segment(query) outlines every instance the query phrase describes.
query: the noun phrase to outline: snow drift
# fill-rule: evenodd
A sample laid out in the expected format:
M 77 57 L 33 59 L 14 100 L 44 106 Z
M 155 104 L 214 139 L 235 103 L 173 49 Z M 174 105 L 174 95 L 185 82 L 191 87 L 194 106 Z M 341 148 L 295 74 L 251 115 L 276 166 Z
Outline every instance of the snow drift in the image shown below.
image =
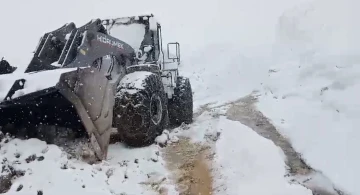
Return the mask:
M 270 194 L 285 195 L 289 194 L 296 195 L 309 195 L 313 193 L 311 191 L 300 185 L 291 184 L 283 178 L 286 173 L 284 159 L 284 154 L 279 147 L 275 146 L 273 142 L 260 136 L 250 128 L 238 122 L 228 120 L 224 118 L 220 118 L 218 128 L 222 129 L 222 134 L 219 141 L 216 144 L 216 150 L 215 163 L 217 167 L 221 167 L 221 171 L 217 175 L 218 178 L 215 182 L 215 187 L 219 192 L 218 194 L 250 194 L 257 195 Z M 225 185 L 226 193 L 221 193 Z
M 298 6 L 285 12 L 279 19 L 276 49 L 277 58 L 274 65 L 269 68 L 268 77 L 264 79 L 263 95 L 259 104 L 259 108 L 272 119 L 282 133 L 289 138 L 298 152 L 302 153 L 307 163 L 314 168 L 322 172 L 341 188 L 353 195 L 360 194 L 360 188 L 357 184 L 357 177 L 360 173 L 359 163 L 360 159 L 358 152 L 360 135 L 358 117 L 360 113 L 360 104 L 357 97 L 360 90 L 360 60 L 359 55 L 360 35 L 360 24 L 353 19 L 359 18 L 360 14 L 356 11 L 360 4 L 357 0 L 332 1 L 318 0 Z

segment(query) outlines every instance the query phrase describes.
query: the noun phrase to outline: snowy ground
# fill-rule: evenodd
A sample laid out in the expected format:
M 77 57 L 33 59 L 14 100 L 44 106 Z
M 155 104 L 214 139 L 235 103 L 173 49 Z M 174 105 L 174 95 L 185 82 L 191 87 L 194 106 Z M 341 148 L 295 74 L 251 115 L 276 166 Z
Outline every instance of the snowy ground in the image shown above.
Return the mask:
M 275 82 L 284 82 L 278 80 L 280 75 L 282 81 L 286 77 L 289 85 L 280 89 L 266 90 L 260 99 L 259 108 L 267 115 L 284 135 L 289 138 L 297 151 L 303 154 L 303 157 L 310 166 L 321 171 L 340 187 L 348 190 L 353 194 L 360 194 L 356 181 L 360 171 L 358 166 L 360 159 L 357 154 L 357 149 L 359 145 L 360 134 L 357 129 L 358 123 L 359 107 L 359 103 L 354 95 L 358 93 L 359 88 L 356 77 L 351 78 L 357 71 L 355 65 L 346 65 L 341 68 L 337 68 L 336 64 L 330 65 L 330 62 L 323 70 L 316 73 L 313 66 L 301 66 L 289 63 L 284 67 L 278 69 L 278 72 L 271 74 L 270 79 Z M 306 69 L 311 69 L 314 75 L 309 75 Z M 301 74 L 305 75 L 305 79 Z
M 1 159 L 5 165 L 10 165 L 18 172 L 23 172 L 23 176 L 15 179 L 11 189 L 5 194 L 27 194 L 41 191 L 45 194 L 61 194 L 66 193 L 89 194 L 158 194 L 165 191 L 169 194 L 177 194 L 182 190 L 175 186 L 162 155 L 159 146 L 155 145 L 146 148 L 132 149 L 126 148 L 121 144 L 114 144 L 110 146 L 108 160 L 99 164 L 91 165 L 72 159 L 68 159 L 68 155 L 55 145 L 49 145 L 37 139 L 32 139 L 24 141 L 17 139 L 10 139 L 4 138 L 1 143 Z M 189 137 L 195 143 L 203 143 L 219 138 L 214 147 L 215 155 L 212 168 L 213 172 L 215 194 L 237 194 L 241 193 L 262 194 L 266 192 L 270 194 L 311 194 L 311 191 L 302 186 L 289 183 L 288 179 L 283 176 L 287 173 L 284 161 L 284 155 L 280 148 L 276 147 L 271 141 L 260 136 L 247 127 L 238 122 L 228 120 L 222 115 L 226 108 L 203 112 L 189 128 L 177 128 L 170 135 L 171 140 L 177 142 L 177 137 Z
M 66 22 L 73 21 L 79 26 L 96 17 L 115 17 L 140 14 L 151 12 L 158 16 L 163 28 L 164 43 L 178 40 L 181 44 L 182 59 L 181 74 L 190 77 L 193 86 L 195 111 L 199 112 L 205 104 L 212 103 L 218 105 L 236 100 L 256 90 L 260 93 L 258 107 L 290 141 L 307 163 L 315 169 L 324 173 L 336 186 L 352 195 L 360 195 L 360 189 L 356 182 L 360 171 L 358 166 L 360 159 L 358 153 L 360 133 L 356 129 L 358 125 L 357 117 L 360 113 L 357 95 L 360 88 L 358 76 L 360 62 L 358 49 L 360 28 L 356 21 L 359 2 L 355 0 L 332 1 L 318 0 L 280 0 L 270 1 L 264 0 L 244 1 L 229 0 L 189 1 L 143 1 L 123 2 L 107 0 L 72 1 L 66 0 L 56 6 L 56 10 L 67 10 L 67 14 L 54 14 L 54 6 L 46 0 L 28 1 L 14 1 L 1 3 L 0 22 L 9 29 L 0 33 L 0 55 L 4 55 L 12 65 L 19 66 L 18 71 L 22 71 L 28 63 L 39 37 L 46 31 L 53 30 Z M 8 194 L 34 194 L 40 189 L 46 194 L 62 194 L 67 192 L 81 194 L 157 194 L 166 191 L 170 194 L 177 194 L 160 149 L 155 145 L 139 149 L 129 149 L 120 144 L 110 145 L 109 160 L 98 165 L 90 165 L 71 159 L 57 147 L 34 139 L 25 141 L 14 139 L 7 143 L 1 142 L 0 160 L 7 159 L 17 169 L 25 171 L 25 175 L 16 179 Z M 218 116 L 224 113 L 218 110 L 213 112 L 205 112 L 197 118 L 188 130 L 182 130 L 174 135 L 191 137 L 192 141 L 202 143 L 220 133 L 219 139 L 214 145 L 214 186 L 217 194 L 312 194 L 300 185 L 290 185 L 284 176 L 286 172 L 283 153 L 272 142 L 258 135 L 240 123 Z M 36 155 L 35 161 L 27 163 L 25 159 L 34 154 Z M 293 9 L 288 9 L 301 2 L 312 2 Z M 119 9 L 125 2 L 128 9 L 122 9 L 119 16 Z M 23 189 L 16 192 L 21 184 Z M 21 154 L 17 159 L 16 153 Z
M 7 159 L 7 164 L 12 166 L 16 171 L 24 171 L 24 175 L 15 180 L 11 188 L 6 194 L 36 194 L 37 191 L 41 191 L 45 194 L 105 194 L 158 194 L 159 188 L 165 188 L 170 192 L 174 189 L 168 179 L 167 171 L 164 167 L 164 162 L 160 156 L 159 148 L 154 145 L 150 147 L 137 149 L 128 149 L 120 144 L 111 145 L 109 149 L 109 157 L 107 161 L 99 164 L 90 165 L 80 161 L 68 159 L 68 155 L 55 145 L 47 145 L 46 143 L 36 139 L 30 139 L 25 141 L 14 139 L 5 144 L 5 138 L 1 143 L 1 161 Z M 32 161 L 30 157 L 35 155 Z
M 66 193 L 89 194 L 160 194 L 165 191 L 169 194 L 179 194 L 182 189 L 175 186 L 170 173 L 167 169 L 167 164 L 158 145 L 154 145 L 145 148 L 133 149 L 126 148 L 121 144 L 114 144 L 110 146 L 108 160 L 99 164 L 91 165 L 72 159 L 68 159 L 68 155 L 55 145 L 49 145 L 37 139 L 32 139 L 24 141 L 17 139 L 10 139 L 4 138 L 1 143 L 1 160 L 7 159 L 5 165 L 10 165 L 18 172 L 25 174 L 14 180 L 12 187 L 6 194 L 27 194 L 41 191 L 45 194 L 61 194 Z M 266 193 L 271 194 L 311 194 L 311 191 L 298 184 L 292 184 L 284 177 L 287 173 L 283 152 L 269 140 L 262 137 L 247 127 L 238 122 L 227 120 L 223 115 L 227 108 L 226 107 L 205 112 L 195 119 L 194 123 L 187 128 L 181 127 L 173 130 L 169 139 L 176 143 L 178 138 L 189 137 L 193 143 L 206 143 L 217 140 L 214 149 L 215 154 L 212 166 L 213 181 L 212 185 L 216 194 L 237 194 L 241 193 L 260 194 Z M 158 140 L 164 140 L 161 135 Z
M 196 143 L 211 140 L 218 139 L 214 146 L 215 155 L 212 163 L 213 169 L 212 173 L 214 178 L 213 186 L 214 190 L 214 194 L 220 195 L 225 194 L 281 194 L 308 195 L 312 194 L 311 190 L 297 184 L 290 184 L 288 180 L 284 177 L 287 173 L 286 166 L 284 162 L 285 158 L 284 154 L 280 148 L 275 146 L 273 142 L 260 136 L 255 132 L 246 126 L 236 121 L 232 121 L 223 116 L 218 116 L 224 114 L 225 108 L 221 110 L 215 109 L 209 112 L 207 111 L 202 114 L 189 129 L 175 134 L 176 135 L 190 137 L 192 141 Z
M 219 190 L 223 190 L 227 194 L 280 194 L 309 195 L 313 193 L 304 187 L 299 185 L 290 184 L 284 177 L 287 173 L 285 169 L 284 155 L 279 147 L 275 146 L 273 142 L 260 136 L 256 132 L 236 121 L 231 121 L 221 117 L 218 124 L 221 129 L 222 134 L 219 140 L 216 144 L 216 157 L 215 162 L 220 169 L 217 173 L 219 178 L 215 183 L 215 187 Z
M 360 112 L 358 97 L 360 87 L 359 83 L 360 61 L 358 54 L 359 39 L 358 34 L 360 28 L 359 24 L 351 24 L 351 20 L 359 14 L 353 9 L 360 4 L 356 1 L 347 0 L 338 2 L 334 1 L 328 4 L 322 1 L 297 7 L 296 11 L 290 10 L 284 14 L 279 25 L 279 38 L 283 51 L 292 47 L 293 51 L 278 60 L 269 69 L 268 77 L 264 79 L 264 86 L 258 107 L 266 116 L 270 117 L 282 134 L 289 138 L 296 150 L 301 153 L 307 163 L 331 179 L 337 186 L 350 194 L 360 194 L 360 189 L 357 180 L 360 170 L 359 166 L 360 160 L 358 153 L 360 135 L 358 119 Z

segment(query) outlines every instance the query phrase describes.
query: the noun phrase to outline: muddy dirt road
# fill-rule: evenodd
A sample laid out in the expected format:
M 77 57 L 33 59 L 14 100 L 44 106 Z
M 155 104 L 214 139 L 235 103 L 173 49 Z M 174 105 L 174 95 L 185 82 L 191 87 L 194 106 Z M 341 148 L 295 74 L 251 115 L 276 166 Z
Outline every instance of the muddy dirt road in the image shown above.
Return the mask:
M 257 99 L 254 95 L 249 95 L 234 102 L 224 105 L 211 108 L 208 105 L 203 107 L 195 116 L 199 116 L 202 112 L 219 109 L 228 108 L 225 115 L 229 120 L 238 121 L 252 129 L 260 135 L 271 140 L 282 149 L 287 158 L 286 163 L 288 167 L 288 176 L 290 182 L 298 183 L 312 190 L 314 195 L 345 195 L 341 192 L 333 187 L 332 183 L 319 173 L 314 170 L 305 163 L 297 152 L 293 148 L 287 139 L 282 136 L 265 116 L 261 112 L 256 109 L 255 104 Z M 186 138 L 180 138 L 179 143 L 174 143 L 164 148 L 165 159 L 168 163 L 169 168 L 173 173 L 173 180 L 177 183 L 178 189 L 182 195 L 207 195 L 213 193 L 212 182 L 213 180 L 211 171 L 212 169 L 211 164 L 213 153 L 214 142 L 210 141 L 203 145 L 190 143 Z M 322 182 L 327 182 L 327 188 L 322 187 L 324 183 Z M 321 178 L 321 185 L 316 178 Z M 214 117 L 225 114 L 214 114 Z
M 213 180 L 210 167 L 211 157 L 211 146 L 207 145 L 194 144 L 190 142 L 187 138 L 181 138 L 178 143 L 174 143 L 170 145 L 165 148 L 165 159 L 168 163 L 168 168 L 174 173 L 172 179 L 177 183 L 177 189 L 180 193 L 180 195 L 205 195 L 212 194 L 212 182 Z
M 274 142 L 274 144 L 280 147 L 284 153 L 287 159 L 286 163 L 289 169 L 288 172 L 289 172 L 288 176 L 294 178 L 290 181 L 298 183 L 312 190 L 313 194 L 320 195 L 343 195 L 342 192 L 335 188 L 326 188 L 322 187 L 324 182 L 325 182 L 327 186 L 334 186 L 325 176 L 313 169 L 308 165 L 301 159 L 300 154 L 296 152 L 288 140 L 280 134 L 271 122 L 258 110 L 256 108 L 254 104 L 257 102 L 257 98 L 253 95 L 249 95 L 236 101 L 232 103 L 226 114 L 228 119 L 238 121 L 252 129 L 260 135 Z M 313 177 L 322 178 L 322 184 L 318 183 Z

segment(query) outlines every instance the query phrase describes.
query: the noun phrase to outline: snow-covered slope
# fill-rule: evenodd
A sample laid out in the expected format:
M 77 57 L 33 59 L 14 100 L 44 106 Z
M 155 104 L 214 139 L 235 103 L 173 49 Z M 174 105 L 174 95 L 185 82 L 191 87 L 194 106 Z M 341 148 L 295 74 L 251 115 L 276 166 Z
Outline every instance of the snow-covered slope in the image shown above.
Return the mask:
M 313 3 L 305 4 L 289 10 L 279 19 L 278 32 L 278 52 L 282 52 L 283 56 L 277 59 L 269 69 L 268 77 L 264 79 L 264 86 L 259 107 L 278 127 L 281 132 L 290 139 L 296 150 L 302 154 L 305 160 L 309 165 L 325 174 L 339 187 L 351 194 L 360 194 L 360 188 L 357 181 L 360 173 L 359 165 L 360 159 L 358 153 L 360 134 L 358 130 L 360 111 L 358 97 L 360 89 L 360 56 L 359 43 L 360 24 L 354 19 L 360 16 L 357 10 L 360 4 L 357 0 L 331 1 L 318 0 Z

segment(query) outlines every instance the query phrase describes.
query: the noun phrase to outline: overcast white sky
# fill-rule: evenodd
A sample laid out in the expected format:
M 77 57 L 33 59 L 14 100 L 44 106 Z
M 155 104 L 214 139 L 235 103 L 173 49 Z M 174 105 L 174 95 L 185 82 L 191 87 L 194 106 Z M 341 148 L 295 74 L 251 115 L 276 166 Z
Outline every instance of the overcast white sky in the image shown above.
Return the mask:
M 274 39 L 275 24 L 277 23 L 279 17 L 285 10 L 304 2 L 308 2 L 313 0 L 209 0 L 204 5 L 202 1 L 190 0 L 155 0 L 151 1 L 107 0 L 79 0 L 75 1 L 71 0 L 34 0 L 30 1 L 18 0 L 1 2 L 0 21 L 4 29 L 8 27 L 7 31 L 2 31 L 0 38 L 0 56 L 13 56 L 14 53 L 19 53 L 19 56 L 34 50 L 40 36 L 45 32 L 59 27 L 66 22 L 73 21 L 79 26 L 88 21 L 94 18 L 111 16 L 116 17 L 120 16 L 135 15 L 145 13 L 152 13 L 156 14 L 162 23 L 164 42 L 173 41 L 179 41 L 182 45 L 182 51 L 184 55 L 188 52 L 195 48 L 212 45 L 210 43 L 220 43 L 229 42 L 237 44 L 241 47 L 251 47 L 271 44 Z M 18 59 L 11 59 L 17 63 L 26 63 L 28 62 Z M 28 9 L 34 5 L 37 5 L 38 9 Z M 337 0 L 326 1 L 329 2 L 337 2 Z

